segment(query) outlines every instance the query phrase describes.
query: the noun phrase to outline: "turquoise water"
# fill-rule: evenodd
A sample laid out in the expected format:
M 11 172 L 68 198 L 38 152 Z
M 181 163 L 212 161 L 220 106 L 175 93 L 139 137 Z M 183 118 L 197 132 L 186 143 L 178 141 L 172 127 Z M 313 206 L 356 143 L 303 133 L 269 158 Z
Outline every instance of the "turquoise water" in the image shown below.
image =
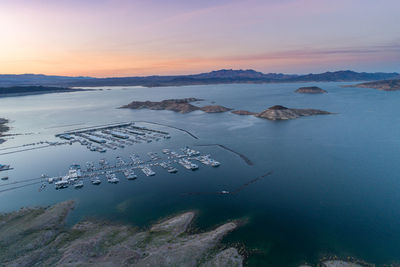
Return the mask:
M 10 119 L 11 133 L 33 133 L 16 136 L 1 145 L 0 149 L 43 140 L 56 141 L 55 134 L 69 129 L 116 122 L 144 120 L 163 123 L 186 129 L 198 136 L 197 140 L 182 132 L 162 127 L 157 128 L 169 131 L 173 137 L 169 140 L 137 145 L 103 154 L 91 152 L 79 145 L 52 147 L 0 156 L 0 163 L 10 164 L 16 168 L 9 172 L 10 182 L 38 177 L 43 173 L 54 175 L 64 174 L 73 161 L 84 165 L 87 160 L 96 161 L 104 156 L 112 162 L 118 154 L 126 158 L 134 151 L 145 158 L 148 151 L 161 152 L 162 148 L 177 149 L 185 145 L 208 144 L 222 144 L 247 156 L 255 163 L 251 167 L 236 155 L 217 147 L 195 147 L 200 151 L 210 154 L 223 164 L 217 169 L 202 166 L 195 173 L 180 169 L 176 176 L 156 168 L 157 175 L 153 177 L 140 176 L 136 181 L 121 180 L 119 185 L 103 184 L 97 187 L 87 185 L 81 190 L 54 190 L 51 186 L 39 193 L 36 185 L 0 193 L 0 211 L 10 211 L 25 206 L 46 205 L 73 198 L 78 204 L 68 220 L 71 224 L 83 218 L 95 216 L 142 226 L 175 212 L 198 210 L 196 226 L 206 230 L 229 219 L 247 218 L 249 222 L 223 239 L 227 243 L 242 242 L 251 252 L 248 262 L 249 266 L 294 266 L 305 261 L 314 262 L 324 255 L 352 256 L 374 263 L 382 264 L 400 260 L 400 139 L 400 92 L 383 92 L 371 89 L 341 88 L 342 83 L 314 83 L 330 93 L 319 95 L 303 95 L 292 92 L 307 83 L 254 85 L 245 84 L 152 88 L 128 87 L 109 90 L 39 95 L 8 98 L 0 98 L 0 115 Z M 180 114 L 168 111 L 130 110 L 116 108 L 133 100 L 159 100 L 186 97 L 205 98 L 203 105 L 213 102 L 230 108 L 260 111 L 277 104 L 295 108 L 315 108 L 338 113 L 334 115 L 307 117 L 289 121 L 275 122 L 248 116 L 240 116 L 229 113 L 219 114 L 208 114 L 198 111 L 188 114 Z M 246 182 L 271 170 L 275 172 L 235 195 L 182 195 L 186 192 L 211 192 L 234 189 Z

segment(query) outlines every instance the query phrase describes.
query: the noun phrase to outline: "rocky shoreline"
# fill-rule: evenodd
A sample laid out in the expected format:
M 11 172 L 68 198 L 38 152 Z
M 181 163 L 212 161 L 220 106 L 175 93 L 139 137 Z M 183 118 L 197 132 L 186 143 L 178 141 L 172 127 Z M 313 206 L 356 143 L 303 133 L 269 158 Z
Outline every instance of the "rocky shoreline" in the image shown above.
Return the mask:
M 195 216 L 195 212 L 187 212 L 165 219 L 145 230 L 140 230 L 129 225 L 106 222 L 82 221 L 70 228 L 65 227 L 65 219 L 74 206 L 74 201 L 67 201 L 45 208 L 26 208 L 13 212 L 0 215 L 0 265 L 25 266 L 39 265 L 44 266 L 57 266 L 64 265 L 75 266 L 79 265 L 90 266 L 218 266 L 243 266 L 243 258 L 234 247 L 222 249 L 219 243 L 224 236 L 238 227 L 238 222 L 233 221 L 224 224 L 210 231 L 199 233 L 189 233 L 188 229 Z
M 364 88 L 368 88 L 380 90 L 385 91 L 395 91 L 400 90 L 400 79 L 396 79 L 392 80 L 386 80 L 371 82 L 364 83 L 353 85 L 348 85 L 343 87 L 351 87 Z
M 3 133 L 7 132 L 10 128 L 6 125 L 9 121 L 7 119 L 1 118 L 0 117 L 0 144 L 1 144 L 6 141 L 5 140 L 1 138 L 3 135 Z
M 231 267 L 241 267 L 248 252 L 242 245 L 231 246 L 220 244 L 221 239 L 239 226 L 244 222 L 234 221 L 228 222 L 208 231 L 200 232 L 191 226 L 196 216 L 195 212 L 191 211 L 182 213 L 163 219 L 143 230 L 130 225 L 105 221 L 84 220 L 70 227 L 65 226 L 66 219 L 75 205 L 75 201 L 65 201 L 52 206 L 33 208 L 23 208 L 17 211 L 0 214 L 0 266 L 7 266 L 132 266 L 191 266 L 210 267 L 214 266 Z M 316 265 L 305 263 L 297 266 L 302 267 L 320 266 L 325 267 L 371 267 L 375 265 L 349 257 L 345 258 L 339 258 L 335 256 L 322 257 Z

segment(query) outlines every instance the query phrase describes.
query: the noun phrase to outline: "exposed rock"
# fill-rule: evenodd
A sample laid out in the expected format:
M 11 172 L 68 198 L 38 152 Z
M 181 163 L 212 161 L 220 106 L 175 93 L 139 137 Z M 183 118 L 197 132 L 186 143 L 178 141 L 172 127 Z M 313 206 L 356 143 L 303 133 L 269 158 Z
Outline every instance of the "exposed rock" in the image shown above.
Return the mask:
M 186 98 L 182 99 L 174 99 L 164 100 L 159 102 L 145 101 L 134 101 L 127 105 L 121 107 L 121 108 L 140 109 L 163 110 L 169 110 L 182 113 L 188 113 L 197 110 L 201 110 L 208 113 L 214 113 L 225 112 L 231 110 L 231 109 L 221 106 L 213 105 L 202 107 L 195 106 L 191 104 L 193 102 L 202 101 L 202 99 L 192 98 Z
M 316 86 L 313 86 L 309 87 L 301 87 L 299 88 L 294 92 L 299 93 L 314 94 L 327 93 L 327 91 L 320 88 Z
M 230 113 L 232 113 L 238 115 L 255 115 L 256 113 L 245 110 L 235 110 Z
M 338 260 L 327 260 L 329 261 L 325 261 L 322 263 L 324 267 L 363 267 L 363 265 L 359 265 L 361 264 L 346 261 Z
M 369 88 L 381 90 L 386 91 L 393 91 L 400 90 L 400 79 L 395 79 L 393 80 L 387 80 L 372 82 L 363 83 L 354 85 L 346 86 L 344 87 L 352 87 L 365 88 Z
M 212 259 L 203 264 L 202 267 L 216 267 L 214 266 L 223 267 L 241 267 L 243 264 L 243 259 L 242 257 L 235 248 L 229 248 L 220 252 Z
M 304 116 L 321 115 L 323 115 L 332 114 L 332 113 L 325 111 L 314 109 L 291 109 L 283 106 L 277 105 L 271 107 L 264 111 L 255 115 L 255 116 L 271 120 L 284 120 L 293 119 Z
M 209 106 L 205 106 L 199 109 L 201 109 L 201 110 L 207 113 L 221 113 L 226 112 L 232 110 L 232 109 L 217 105 L 207 105 Z
M 30 266 L 34 265 L 49 266 L 167 266 L 242 266 L 243 258 L 234 247 L 221 251 L 216 248 L 222 237 L 237 227 L 237 223 L 233 222 L 226 223 L 211 231 L 197 234 L 188 234 L 187 230 L 194 217 L 194 212 L 187 212 L 163 221 L 153 226 L 148 230 L 141 231 L 129 225 L 114 224 L 105 222 L 83 221 L 70 228 L 65 228 L 64 223 L 66 216 L 73 206 L 73 202 L 69 201 L 47 208 L 38 208 L 24 209 L 14 212 L 0 215 L 0 266 Z

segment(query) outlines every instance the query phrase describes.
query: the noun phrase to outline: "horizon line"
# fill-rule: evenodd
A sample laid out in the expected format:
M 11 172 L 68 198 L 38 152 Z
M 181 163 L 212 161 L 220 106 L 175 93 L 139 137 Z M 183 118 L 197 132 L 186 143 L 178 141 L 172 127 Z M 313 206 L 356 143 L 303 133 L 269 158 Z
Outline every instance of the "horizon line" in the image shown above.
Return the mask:
M 177 76 L 186 76 L 204 74 L 221 71 L 251 71 L 258 72 L 264 74 L 269 74 L 296 75 L 300 76 L 314 74 L 319 74 L 341 72 L 345 72 L 350 71 L 348 72 L 363 73 L 375 73 L 373 74 L 381 73 L 385 73 L 400 74 L 400 72 L 396 71 L 384 72 L 386 71 L 375 71 L 371 72 L 367 71 L 356 71 L 349 69 L 328 70 L 321 72 L 297 73 L 272 72 L 264 72 L 249 68 L 247 69 L 222 68 L 223 69 L 209 70 L 211 71 L 200 72 L 188 74 L 164 74 L 166 75 L 158 74 L 143 75 L 113 76 L 105 76 L 101 77 L 81 75 L 70 75 L 66 74 L 61 75 L 40 73 L 0 73 L 0 76 L 14 75 L 15 76 L 29 75 L 44 76 L 79 78 L 105 79 L 108 78 L 122 78 L 145 77 L 149 77 L 156 76 L 160 77 Z

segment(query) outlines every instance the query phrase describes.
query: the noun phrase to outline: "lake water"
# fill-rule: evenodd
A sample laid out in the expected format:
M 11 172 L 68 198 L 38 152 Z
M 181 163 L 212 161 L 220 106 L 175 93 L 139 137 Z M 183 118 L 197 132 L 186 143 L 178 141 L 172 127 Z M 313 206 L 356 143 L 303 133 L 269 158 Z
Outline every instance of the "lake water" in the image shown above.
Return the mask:
M 195 225 L 202 229 L 209 229 L 230 219 L 247 218 L 248 223 L 227 236 L 222 242 L 244 244 L 251 253 L 248 262 L 249 266 L 295 266 L 306 261 L 313 263 L 325 255 L 351 256 L 374 263 L 382 264 L 400 260 L 400 92 L 384 92 L 370 89 L 342 88 L 343 83 L 314 83 L 330 93 L 318 95 L 297 94 L 292 91 L 308 84 L 265 84 L 260 85 L 242 84 L 152 88 L 120 87 L 106 90 L 0 98 L 0 116 L 10 119 L 11 133 L 18 134 L 0 146 L 0 154 L 9 151 L 1 149 L 44 140 L 57 141 L 54 135 L 69 129 L 124 121 L 154 121 L 186 129 L 198 136 L 198 141 L 183 132 L 159 126 L 155 128 L 171 132 L 172 139 L 136 145 L 103 154 L 91 152 L 78 144 L 45 148 L 0 156 L 0 163 L 11 164 L 15 169 L 9 172 L 10 180 L 4 183 L 39 177 L 43 173 L 50 175 L 64 174 L 74 161 L 84 166 L 86 161 L 97 161 L 103 157 L 114 163 L 117 154 L 127 159 L 130 153 L 135 152 L 145 158 L 148 151 L 160 152 L 164 148 L 178 149 L 186 145 L 222 144 L 247 156 L 255 165 L 249 166 L 237 155 L 217 147 L 195 147 L 200 151 L 210 154 L 222 164 L 218 169 L 201 165 L 199 171 L 191 172 L 181 169 L 174 176 L 158 168 L 154 177 L 139 176 L 135 181 L 122 180 L 118 185 L 103 183 L 97 187 L 88 184 L 81 190 L 66 189 L 57 191 L 51 185 L 39 193 L 38 184 L 0 193 L 0 211 L 11 211 L 24 206 L 48 205 L 73 198 L 78 202 L 68 221 L 69 225 L 83 218 L 93 216 L 143 226 L 164 216 L 187 210 L 199 211 Z M 250 116 L 240 116 L 229 113 L 207 114 L 200 111 L 184 114 L 165 111 L 116 109 L 134 100 L 157 100 L 193 97 L 206 99 L 201 105 L 213 103 L 236 109 L 244 109 L 258 112 L 277 104 L 295 108 L 315 108 L 337 113 L 333 115 L 306 117 L 288 121 L 274 122 Z M 233 190 L 250 180 L 269 171 L 274 173 L 234 195 L 183 195 L 187 192 L 215 192 L 223 190 Z M 0 191 L 14 186 L 0 186 Z

